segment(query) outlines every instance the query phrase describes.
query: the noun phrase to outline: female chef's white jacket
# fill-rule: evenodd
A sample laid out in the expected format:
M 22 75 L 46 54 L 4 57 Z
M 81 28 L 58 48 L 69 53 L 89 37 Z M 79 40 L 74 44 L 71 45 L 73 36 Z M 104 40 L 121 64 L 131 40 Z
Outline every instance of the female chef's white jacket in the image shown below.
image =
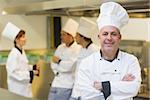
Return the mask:
M 94 83 L 94 81 L 104 82 L 109 81 L 110 83 L 110 96 L 106 99 L 109 100 L 132 100 L 132 97 L 136 96 L 138 92 L 139 86 L 140 88 L 141 78 L 141 70 L 138 61 L 136 57 L 130 54 L 120 51 L 119 52 L 116 59 L 111 62 L 108 61 L 103 59 L 101 56 L 100 52 L 97 52 L 88 57 L 81 61 L 78 72 L 77 77 L 78 77 L 76 81 L 77 81 L 78 86 L 80 89 L 80 95 L 82 100 L 93 100 L 90 98 L 97 97 L 103 95 L 103 94 L 101 91 L 97 90 L 93 87 Z M 135 79 L 132 81 L 122 81 L 122 78 L 127 74 L 131 74 L 135 76 Z
M 92 43 L 86 48 L 81 48 L 81 50 L 77 59 L 77 63 L 80 64 L 81 60 L 95 52 L 99 50 L 100 48 L 96 45 L 93 43 Z
M 24 51 L 23 49 L 22 51 L 22 55 L 21 53 L 18 49 L 14 47 L 9 54 L 6 65 L 7 75 L 8 90 L 17 94 L 28 97 L 32 97 L 32 93 L 31 84 L 29 83 L 30 79 L 30 75 L 29 71 L 32 70 L 32 65 L 30 65 L 28 64 L 28 60 Z
M 77 59 L 77 57 L 80 51 L 81 47 L 82 46 L 78 45 L 75 41 L 70 47 L 68 47 L 64 44 L 59 45 L 57 49 L 56 50 L 54 55 L 59 57 L 61 60 L 59 64 L 51 62 L 51 67 L 54 73 L 55 73 L 55 77 L 52 83 L 52 87 L 63 88 L 72 89 L 74 81 L 73 73 L 72 69 L 73 71 L 73 65 Z
M 93 53 L 99 51 L 99 47 L 93 43 L 91 43 L 88 47 L 84 48 L 81 48 L 81 50 L 77 59 L 76 64 L 75 63 L 76 68 L 75 71 L 76 69 L 75 74 L 78 70 L 78 67 L 82 59 L 84 59 L 84 58 L 89 56 Z M 78 89 L 78 83 L 77 85 L 75 81 L 74 85 L 71 97 L 75 98 L 79 98 L 78 97 L 80 93 L 80 91 Z M 75 78 L 77 78 L 76 75 Z

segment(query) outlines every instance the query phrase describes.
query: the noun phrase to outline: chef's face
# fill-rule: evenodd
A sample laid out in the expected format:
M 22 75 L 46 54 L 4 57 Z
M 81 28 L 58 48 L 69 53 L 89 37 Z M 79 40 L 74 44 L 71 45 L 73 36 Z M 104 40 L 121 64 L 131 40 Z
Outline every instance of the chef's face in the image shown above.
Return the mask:
M 70 34 L 62 30 L 61 33 L 61 42 L 66 43 L 70 42 L 70 39 L 73 38 Z
M 116 27 L 112 26 L 105 26 L 100 30 L 99 37 L 101 46 L 101 50 L 102 49 L 106 51 L 110 51 L 117 50 L 119 48 L 119 44 L 121 39 L 121 35 L 119 31 Z
M 81 35 L 77 32 L 76 36 L 75 37 L 77 43 L 80 44 L 81 44 L 83 36 L 82 38 Z
M 16 44 L 22 47 L 23 46 L 25 45 L 26 41 L 26 37 L 24 32 L 23 31 L 19 31 L 21 32 L 17 35 L 16 40 Z

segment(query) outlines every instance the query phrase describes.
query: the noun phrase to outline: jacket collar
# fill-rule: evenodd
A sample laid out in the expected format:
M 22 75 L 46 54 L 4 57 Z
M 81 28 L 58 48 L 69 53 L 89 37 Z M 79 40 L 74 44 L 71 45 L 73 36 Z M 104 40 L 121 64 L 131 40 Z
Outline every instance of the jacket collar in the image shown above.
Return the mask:
M 74 39 L 69 45 L 69 47 L 74 43 Z
M 15 47 L 22 55 L 22 49 L 21 49 L 15 45 Z
M 90 42 L 89 43 L 86 47 L 86 50 L 92 43 L 92 41 Z
M 100 60 L 104 59 L 105 60 L 109 61 L 110 62 L 114 61 L 116 59 L 119 61 L 121 57 L 121 51 L 118 49 L 116 53 L 115 58 L 112 60 L 108 60 L 103 58 L 101 49 L 100 52 Z

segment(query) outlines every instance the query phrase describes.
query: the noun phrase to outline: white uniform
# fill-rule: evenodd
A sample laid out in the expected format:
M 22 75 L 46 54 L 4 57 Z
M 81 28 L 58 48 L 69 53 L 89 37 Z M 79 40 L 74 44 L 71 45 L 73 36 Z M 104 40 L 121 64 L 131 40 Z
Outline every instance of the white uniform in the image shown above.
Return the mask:
M 78 67 L 82 59 L 84 59 L 84 58 L 89 56 L 93 53 L 98 51 L 99 49 L 100 48 L 96 45 L 92 43 L 86 48 L 82 48 L 77 59 L 77 60 L 76 64 L 77 62 L 76 67 L 76 73 L 78 69 Z M 78 90 L 78 86 L 75 81 L 74 85 L 71 97 L 75 98 L 79 98 L 78 97 L 80 93 L 80 90 Z
M 81 48 L 81 50 L 77 59 L 78 64 L 79 64 L 81 60 L 95 52 L 99 50 L 99 47 L 93 43 L 92 43 L 86 48 Z
M 60 73 L 57 76 L 56 75 L 52 83 L 52 87 L 68 88 L 72 88 L 74 80 L 73 77 L 72 68 L 74 63 L 77 59 L 77 57 L 81 48 L 81 46 L 79 46 L 75 41 L 70 47 L 66 47 L 66 45 L 65 44 L 61 44 L 56 50 L 55 55 L 56 56 L 60 57 L 61 61 L 59 64 L 55 63 L 53 63 L 52 61 L 51 66 L 55 74 L 58 73 Z
M 72 91 L 74 81 L 73 72 L 73 65 L 77 59 L 77 57 L 80 51 L 81 47 L 81 46 L 76 43 L 75 41 L 70 47 L 68 47 L 64 44 L 61 44 L 56 50 L 54 55 L 59 57 L 61 60 L 61 62 L 59 64 L 51 62 L 51 65 L 52 69 L 56 76 L 55 77 L 52 83 L 51 93 L 49 93 L 49 100 L 56 100 L 57 97 L 57 100 L 66 100 L 66 98 L 69 98 L 71 94 L 71 89 Z M 66 94 L 62 94 L 64 93 L 68 93 L 65 95 Z M 55 91 L 57 92 L 54 92 Z M 67 92 L 68 91 L 70 92 Z M 64 92 L 62 93 L 61 92 L 62 92 Z
M 108 61 L 103 59 L 101 56 L 100 52 L 97 52 L 88 57 L 81 61 L 78 72 L 77 84 L 81 91 L 80 90 L 81 95 L 80 95 L 82 100 L 92 100 L 92 98 L 97 97 L 103 95 L 103 93 L 97 90 L 93 87 L 94 83 L 94 81 L 104 82 L 105 81 L 109 81 L 110 83 L 111 91 L 111 95 L 106 99 L 109 100 L 132 100 L 132 97 L 136 96 L 138 92 L 139 86 L 140 88 L 141 78 L 141 70 L 138 61 L 136 57 L 127 53 L 121 51 L 120 50 L 116 59 L 115 59 L 111 62 Z M 132 81 L 121 81 L 122 79 L 126 74 L 131 74 L 135 76 L 135 79 Z
M 22 49 L 22 55 L 21 53 L 18 49 L 14 47 L 11 51 L 8 57 L 7 63 L 6 64 L 7 76 L 8 90 L 17 94 L 28 97 L 32 97 L 32 93 L 31 84 L 29 83 L 30 79 L 30 75 L 29 71 L 33 68 L 32 67 L 31 65 L 28 65 L 28 60 L 24 51 Z

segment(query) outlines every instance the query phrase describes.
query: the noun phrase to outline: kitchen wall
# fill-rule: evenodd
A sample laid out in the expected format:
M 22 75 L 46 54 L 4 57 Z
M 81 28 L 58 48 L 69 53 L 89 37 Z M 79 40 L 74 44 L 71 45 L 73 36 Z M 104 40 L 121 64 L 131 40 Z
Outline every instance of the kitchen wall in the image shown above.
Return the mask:
M 28 16 L 24 15 L 8 15 L 2 16 L 1 14 L 0 19 L 0 33 L 1 33 L 4 27 L 8 21 L 10 21 L 16 25 L 20 28 L 24 29 L 26 31 L 27 35 L 27 43 L 25 47 L 27 49 L 41 49 L 46 48 L 46 30 L 47 24 L 46 20 L 47 16 L 45 15 L 32 15 Z M 147 27 L 150 26 L 150 18 L 141 19 L 139 18 L 137 19 L 133 18 L 135 19 L 130 19 L 130 20 L 127 26 L 124 27 L 121 32 L 123 33 L 123 36 L 122 36 L 124 40 L 145 40 L 150 41 L 150 29 Z M 5 38 L 1 36 L 0 37 L 0 50 L 8 50 L 13 46 L 13 42 L 12 42 Z M 63 16 L 62 19 L 62 26 L 63 26 L 65 22 L 68 18 Z M 79 19 L 78 17 L 74 17 L 72 18 L 78 21 L 79 21 Z M 96 17 L 94 18 L 88 18 L 96 22 Z M 98 41 L 94 42 L 97 43 L 98 43 Z M 38 46 L 37 44 L 38 41 Z
M 149 30 L 150 26 L 150 18 L 130 18 L 129 22 L 126 26 L 122 28 L 123 39 L 126 40 L 143 40 L 150 41 L 150 36 L 149 38 L 150 34 L 150 28 Z

